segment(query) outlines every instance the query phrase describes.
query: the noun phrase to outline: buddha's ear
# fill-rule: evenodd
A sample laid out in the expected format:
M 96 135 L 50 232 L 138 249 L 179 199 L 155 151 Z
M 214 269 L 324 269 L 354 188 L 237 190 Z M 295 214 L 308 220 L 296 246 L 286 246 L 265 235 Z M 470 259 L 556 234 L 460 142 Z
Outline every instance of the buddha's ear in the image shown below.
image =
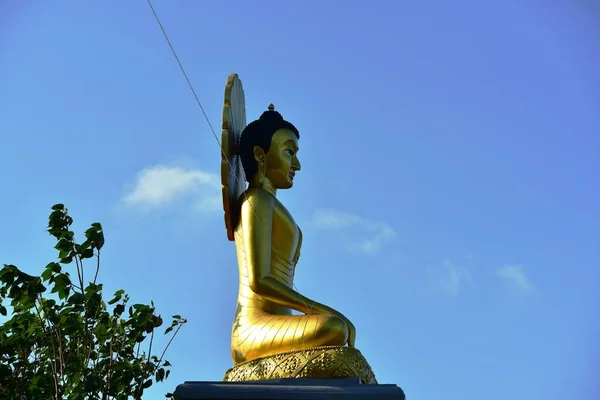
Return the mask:
M 263 162 L 265 157 L 265 153 L 263 148 L 259 146 L 254 146 L 253 149 L 253 154 L 256 162 L 259 163 Z

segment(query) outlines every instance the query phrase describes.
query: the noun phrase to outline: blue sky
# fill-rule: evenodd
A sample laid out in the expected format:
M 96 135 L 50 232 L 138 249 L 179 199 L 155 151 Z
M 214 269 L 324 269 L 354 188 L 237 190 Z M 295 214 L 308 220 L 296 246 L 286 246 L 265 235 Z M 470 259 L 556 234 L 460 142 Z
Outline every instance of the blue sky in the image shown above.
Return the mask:
M 600 195 L 597 175 L 600 170 L 600 7 L 592 1 L 553 1 L 291 2 L 208 2 L 155 0 L 155 6 L 215 129 L 219 130 L 225 80 L 230 72 L 239 72 L 245 86 L 248 116 L 254 120 L 271 103 L 300 130 L 302 170 L 293 189 L 279 194 L 305 232 L 305 242 L 295 284 L 305 295 L 343 311 L 357 326 L 357 343 L 382 383 L 398 383 L 412 399 L 593 399 L 600 389 L 593 382 L 600 370 L 598 302 Z M 44 229 L 50 205 L 61 201 L 68 206 L 82 232 L 90 222 L 101 221 L 107 234 L 101 276 L 108 293 L 123 287 L 137 303 L 154 300 L 161 315 L 181 314 L 190 320 L 167 355 L 174 369 L 166 384 L 152 388 L 147 397 L 156 399 L 185 380 L 219 380 L 231 364 L 229 338 L 237 294 L 237 271 L 234 245 L 227 241 L 219 199 L 219 149 L 145 1 L 108 1 L 96 2 L 3 2 L 0 6 L 0 221 L 0 262 L 14 263 L 29 272 L 39 272 L 55 255 Z

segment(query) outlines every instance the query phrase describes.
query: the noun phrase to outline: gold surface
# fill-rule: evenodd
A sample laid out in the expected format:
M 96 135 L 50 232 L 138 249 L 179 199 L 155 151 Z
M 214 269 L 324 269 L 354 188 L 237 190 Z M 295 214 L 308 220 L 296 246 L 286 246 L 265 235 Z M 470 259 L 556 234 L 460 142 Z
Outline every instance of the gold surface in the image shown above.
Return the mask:
M 232 157 L 232 147 L 237 145 L 232 137 L 239 137 L 241 123 L 232 130 L 232 120 L 245 121 L 245 107 L 241 82 L 236 74 L 231 74 L 226 85 L 223 127 L 223 154 L 222 169 L 223 195 L 226 224 L 229 238 L 234 237 L 237 253 L 239 276 L 239 291 L 234 323 L 232 329 L 231 348 L 234 365 L 245 365 L 249 361 L 274 356 L 278 359 L 285 353 L 325 346 L 334 346 L 336 350 L 328 354 L 341 354 L 341 361 L 349 354 L 361 354 L 357 351 L 348 353 L 339 349 L 346 345 L 350 348 L 354 348 L 356 333 L 355 325 L 339 311 L 301 295 L 294 286 L 294 277 L 302 246 L 302 233 L 291 214 L 276 197 L 278 190 L 292 188 L 295 175 L 301 168 L 298 156 L 299 144 L 295 134 L 288 129 L 280 129 L 274 133 L 268 153 L 256 145 L 252 150 L 259 169 L 249 180 L 249 185 L 237 200 L 230 189 L 244 177 L 243 172 L 236 177 L 234 171 L 239 158 Z M 282 367 L 284 361 L 276 367 L 289 373 L 286 378 L 294 374 Z M 232 93 L 238 93 L 236 104 L 232 100 Z M 293 310 L 304 315 L 292 315 Z M 329 365 L 324 371 L 333 371 Z M 266 376 L 270 372 L 260 372 Z M 275 110 L 271 104 L 270 111 Z
M 331 346 L 292 351 L 255 359 L 235 366 L 226 372 L 223 381 L 251 381 L 284 378 L 331 378 L 360 377 L 363 384 L 378 384 L 375 376 L 366 360 L 358 350 L 348 347 Z
M 236 211 L 239 207 L 237 203 L 237 199 L 246 188 L 245 179 L 239 160 L 235 160 L 234 155 L 238 149 L 238 143 L 235 137 L 239 138 L 246 125 L 245 96 L 242 83 L 237 74 L 230 74 L 227 79 L 225 90 L 222 124 L 221 147 L 221 175 L 224 216 L 228 239 L 234 241 L 234 230 L 237 223 L 238 215 Z

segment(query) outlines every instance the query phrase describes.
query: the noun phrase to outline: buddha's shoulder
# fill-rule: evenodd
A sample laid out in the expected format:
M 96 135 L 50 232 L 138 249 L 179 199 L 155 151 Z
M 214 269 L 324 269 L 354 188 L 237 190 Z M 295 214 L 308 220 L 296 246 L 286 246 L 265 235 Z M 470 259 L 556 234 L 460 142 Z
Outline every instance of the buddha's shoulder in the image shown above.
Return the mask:
M 242 200 L 242 206 L 247 205 L 253 206 L 258 205 L 265 207 L 272 207 L 276 204 L 276 199 L 270 194 L 266 191 L 262 189 L 258 188 L 250 188 L 244 192 Z
M 244 193 L 242 201 L 242 209 L 246 208 L 254 210 L 261 210 L 265 211 L 269 210 L 273 211 L 277 215 L 281 214 L 287 219 L 292 219 L 291 215 L 284 205 L 275 197 L 263 189 L 257 188 L 250 188 Z

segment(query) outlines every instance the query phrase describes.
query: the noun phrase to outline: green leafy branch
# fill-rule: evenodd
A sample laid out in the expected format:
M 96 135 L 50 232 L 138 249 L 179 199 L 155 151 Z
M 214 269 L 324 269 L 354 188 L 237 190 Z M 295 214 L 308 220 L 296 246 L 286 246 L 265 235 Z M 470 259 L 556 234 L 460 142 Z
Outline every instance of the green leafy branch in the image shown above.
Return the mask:
M 7 304 L 11 308 L 10 318 L 0 325 L 0 397 L 8 399 L 126 399 L 131 398 L 140 399 L 146 388 L 169 377 L 171 365 L 164 357 L 175 336 L 187 321 L 179 315 L 174 315 L 164 334 L 171 337 L 160 355 L 152 354 L 156 329 L 163 325 L 163 319 L 155 311 L 154 303 L 129 305 L 129 297 L 124 290 L 118 290 L 107 304 L 102 297 L 103 284 L 96 283 L 100 266 L 100 252 L 105 242 L 101 223 L 93 223 L 85 232 L 85 241 L 80 244 L 75 241 L 75 234 L 70 228 L 74 221 L 63 204 L 53 205 L 49 218 L 48 231 L 56 240 L 55 248 L 58 252 L 58 262 L 48 263 L 40 277 L 28 275 L 13 265 L 4 265 L 0 272 L 0 315 L 8 316 Z M 95 258 L 93 280 L 87 282 L 84 272 L 84 260 Z M 77 274 L 74 278 L 69 272 L 69 268 Z M 147 342 L 147 350 L 141 350 Z

